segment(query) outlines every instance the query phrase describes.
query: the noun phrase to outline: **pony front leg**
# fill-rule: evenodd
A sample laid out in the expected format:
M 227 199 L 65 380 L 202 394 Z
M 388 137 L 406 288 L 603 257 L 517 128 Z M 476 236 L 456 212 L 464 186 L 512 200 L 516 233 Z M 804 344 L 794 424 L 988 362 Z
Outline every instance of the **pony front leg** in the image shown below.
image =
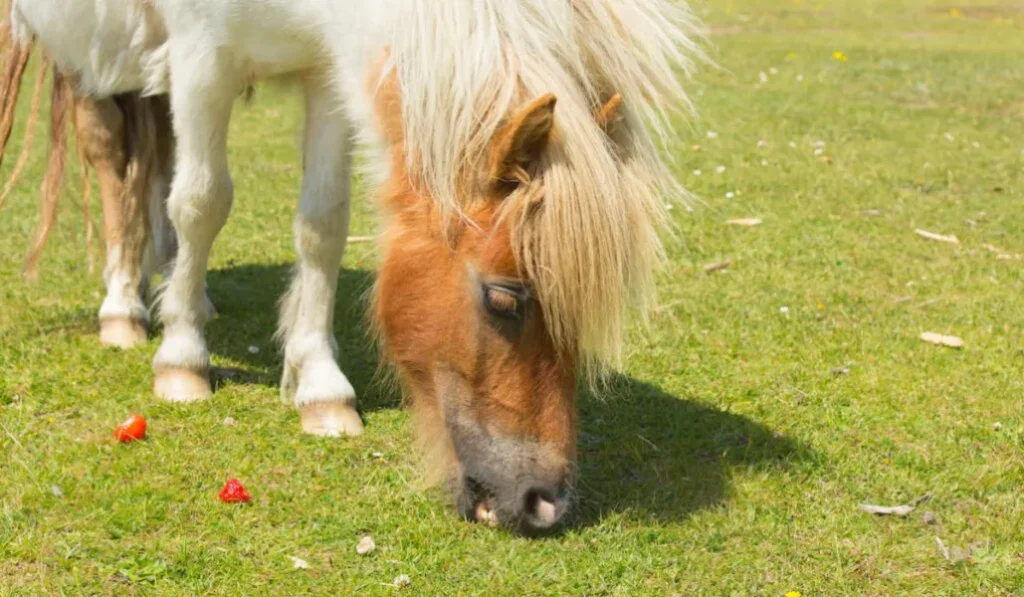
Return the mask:
M 337 345 L 333 333 L 333 315 L 339 270 L 349 225 L 349 185 L 351 142 L 347 122 L 339 115 L 337 102 L 324 81 L 317 79 L 306 83 L 306 122 L 304 144 L 304 172 L 301 196 L 294 226 L 298 263 L 292 284 L 282 303 L 279 336 L 284 342 L 284 372 L 281 384 L 282 399 L 292 398 L 299 411 L 303 432 L 325 436 L 356 435 L 363 433 L 363 426 L 355 407 L 355 391 L 337 364 Z
M 212 244 L 228 217 L 233 199 L 233 188 L 228 170 L 226 152 L 227 133 L 233 103 L 241 86 L 230 76 L 231 68 L 217 68 L 216 49 L 204 52 L 183 43 L 179 54 L 171 52 L 173 78 L 171 86 L 173 125 L 177 141 L 174 177 L 168 202 L 168 212 L 178 237 L 178 249 L 172 272 L 161 299 L 160 306 L 164 339 L 153 361 L 155 394 L 167 401 L 188 402 L 208 398 L 211 394 L 209 379 L 209 354 L 202 330 L 210 317 L 205 296 L 205 277 Z

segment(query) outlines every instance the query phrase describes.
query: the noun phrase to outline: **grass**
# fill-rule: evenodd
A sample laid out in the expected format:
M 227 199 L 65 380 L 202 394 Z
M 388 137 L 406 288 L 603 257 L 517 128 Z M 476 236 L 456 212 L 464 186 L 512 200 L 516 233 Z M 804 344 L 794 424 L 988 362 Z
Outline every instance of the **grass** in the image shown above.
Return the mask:
M 1000 259 L 986 244 L 1013 256 L 1024 253 L 1024 121 L 1024 15 L 1015 3 L 897 1 L 729 0 L 699 9 L 711 26 L 719 70 L 704 71 L 693 91 L 701 119 L 681 128 L 672 152 L 678 174 L 700 199 L 693 212 L 674 211 L 681 233 L 661 282 L 663 304 L 649 330 L 634 333 L 627 367 L 608 399 L 583 398 L 579 523 L 560 537 L 532 541 L 457 520 L 438 492 L 418 489 L 409 418 L 393 392 L 371 384 L 376 358 L 363 334 L 360 296 L 372 281 L 374 248 L 355 244 L 346 253 L 336 333 L 368 423 L 366 436 L 334 442 L 300 436 L 296 414 L 276 399 L 280 362 L 271 344 L 276 304 L 293 260 L 290 220 L 299 181 L 295 147 L 300 103 L 285 89 L 263 89 L 254 105 L 237 109 L 231 140 L 237 196 L 232 217 L 216 244 L 209 283 L 222 314 L 207 329 L 216 365 L 243 368 L 247 375 L 221 383 L 214 401 L 185 408 L 158 403 L 151 395 L 149 362 L 159 339 L 131 354 L 100 348 L 93 328 L 102 280 L 84 266 L 81 216 L 70 192 L 37 285 L 22 285 L 17 273 L 34 223 L 40 152 L 0 222 L 0 595 L 394 593 L 393 578 L 409 574 L 408 594 L 755 595 L 1024 595 L 1024 284 L 1021 259 Z M 143 412 L 151 422 L 151 439 L 134 445 L 115 445 L 110 432 L 129 412 Z M 929 492 L 934 496 L 906 518 L 874 517 L 858 510 L 858 503 L 902 504 Z M 215 500 L 221 484 L 237 475 L 255 496 L 250 507 L 226 507 Z M 372 203 L 360 185 L 354 234 L 373 231 Z M 959 351 L 921 342 L 925 330 L 959 335 L 967 345 Z M 379 548 L 366 558 L 355 554 L 354 544 L 370 532 Z M 957 235 L 958 245 L 925 240 L 914 229 Z M 755 228 L 726 226 L 725 219 L 760 216 Z M 729 270 L 706 274 L 703 265 L 728 259 Z M 306 559 L 310 569 L 295 570 L 289 555 Z M 936 538 L 962 559 L 942 557 Z

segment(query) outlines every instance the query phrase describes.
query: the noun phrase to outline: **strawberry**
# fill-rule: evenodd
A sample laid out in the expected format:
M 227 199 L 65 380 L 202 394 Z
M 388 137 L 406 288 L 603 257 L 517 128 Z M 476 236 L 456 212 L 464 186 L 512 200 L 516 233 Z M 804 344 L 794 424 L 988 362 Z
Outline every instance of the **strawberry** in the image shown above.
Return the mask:
M 114 430 L 114 435 L 117 440 L 123 443 L 126 443 L 145 438 L 147 426 L 145 418 L 140 415 L 133 414 Z
M 219 493 L 219 499 L 224 502 L 228 503 L 245 502 L 250 501 L 251 497 L 247 491 L 237 479 L 231 478 L 225 485 Z

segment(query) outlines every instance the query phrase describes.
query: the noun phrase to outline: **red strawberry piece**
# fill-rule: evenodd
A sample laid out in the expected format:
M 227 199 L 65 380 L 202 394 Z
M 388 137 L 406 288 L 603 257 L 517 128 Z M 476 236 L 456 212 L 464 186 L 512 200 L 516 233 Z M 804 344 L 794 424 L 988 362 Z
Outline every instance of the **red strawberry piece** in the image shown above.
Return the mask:
M 147 426 L 145 418 L 140 415 L 133 414 L 114 430 L 114 434 L 116 439 L 122 443 L 126 443 L 141 439 L 145 437 Z
M 251 498 L 249 493 L 238 480 L 233 478 L 228 481 L 219 493 L 219 499 L 224 502 L 228 503 L 245 502 L 249 502 Z

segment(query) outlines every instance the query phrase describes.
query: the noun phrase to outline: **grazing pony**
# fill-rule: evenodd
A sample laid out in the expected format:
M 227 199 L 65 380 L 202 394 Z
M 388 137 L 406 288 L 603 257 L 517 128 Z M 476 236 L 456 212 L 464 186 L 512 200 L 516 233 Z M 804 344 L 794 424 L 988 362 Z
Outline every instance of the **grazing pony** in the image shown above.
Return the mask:
M 40 203 L 40 223 L 23 270 L 28 279 L 37 276 L 37 263 L 55 223 L 66 162 L 68 121 L 72 122 L 83 170 L 85 193 L 83 198 L 87 235 L 87 252 L 92 246 L 92 227 L 88 212 L 90 188 L 87 166 L 97 174 L 103 215 L 103 236 L 106 247 L 106 264 L 103 270 L 106 294 L 99 311 L 99 340 L 104 344 L 128 349 L 145 340 L 150 317 L 146 302 L 151 273 L 169 268 L 176 244 L 165 206 L 172 172 L 173 141 L 167 97 L 141 97 L 133 92 L 100 99 L 77 93 L 68 78 L 53 68 L 50 97 L 50 143 Z M 0 75 L 0 164 L 13 127 L 14 111 L 20 94 L 22 79 L 33 50 L 31 43 L 12 47 L 5 28 L 0 37 L 6 67 Z M 50 72 L 45 56 L 38 67 L 22 149 L 0 198 L 1 207 L 13 189 L 28 160 L 43 89 Z
M 81 89 L 97 97 L 132 91 L 170 96 L 177 152 L 168 208 L 178 239 L 178 253 L 160 305 L 164 339 L 154 359 L 155 393 L 166 400 L 186 402 L 210 397 L 204 281 L 210 249 L 231 208 L 233 191 L 225 143 L 234 98 L 252 81 L 288 74 L 300 79 L 305 95 L 304 174 L 294 229 L 298 260 L 294 280 L 282 303 L 279 334 L 284 348 L 282 394 L 296 403 L 304 431 L 325 436 L 363 432 L 352 386 L 339 367 L 333 329 L 334 298 L 349 219 L 349 173 L 353 146 L 360 141 L 381 184 L 380 203 L 385 216 L 381 263 L 372 308 L 381 343 L 413 403 L 427 451 L 449 480 L 462 515 L 531 533 L 549 529 L 561 519 L 570 502 L 576 459 L 576 380 L 593 380 L 619 357 L 627 311 L 651 299 L 666 197 L 679 191 L 651 138 L 669 132 L 668 113 L 686 101 L 680 80 L 698 54 L 696 23 L 684 6 L 671 0 L 308 0 L 14 0 L 12 22 L 17 40 L 38 39 L 61 68 L 74 75 Z

